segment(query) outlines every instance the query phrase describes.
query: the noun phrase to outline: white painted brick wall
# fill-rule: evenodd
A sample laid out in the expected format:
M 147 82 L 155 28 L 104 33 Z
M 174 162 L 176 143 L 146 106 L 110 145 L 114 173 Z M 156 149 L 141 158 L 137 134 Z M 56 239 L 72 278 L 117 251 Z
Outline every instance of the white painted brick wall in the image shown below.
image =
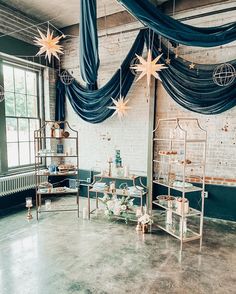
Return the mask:
M 148 105 L 146 97 L 146 91 L 145 82 L 141 81 L 133 85 L 128 96 L 130 109 L 127 116 L 121 121 L 115 116 L 97 125 L 86 123 L 75 114 L 69 102 L 67 100 L 67 118 L 73 127 L 79 131 L 80 143 L 80 168 L 91 169 L 89 168 L 103 169 L 107 167 L 107 158 L 115 155 L 115 149 L 120 149 L 123 163 L 130 166 L 130 169 L 140 173 L 142 172 L 146 173 L 147 167 L 147 148 L 148 126 L 149 117 L 148 112 Z M 101 64 L 100 66 L 98 83 L 100 87 L 105 84 L 119 67 L 125 56 L 129 50 L 136 36 L 136 32 L 113 35 L 113 36 L 99 38 L 99 51 Z M 62 67 L 72 70 L 75 77 L 79 80 L 79 64 L 78 39 L 73 38 L 64 44 L 66 53 L 63 58 Z M 112 140 L 104 139 L 108 135 Z
M 206 172 L 206 176 L 210 178 L 215 178 L 215 180 L 210 179 L 218 183 L 224 179 L 232 179 L 231 185 L 236 184 L 233 181 L 236 177 L 236 107 L 221 114 L 215 115 L 203 115 L 188 111 L 180 106 L 167 94 L 162 85 L 158 85 L 158 92 L 157 115 L 158 118 L 181 117 L 194 117 L 198 118 L 202 127 L 207 130 L 208 134 Z M 236 58 L 236 42 L 219 47 L 204 49 L 199 48 L 185 47 L 180 49 L 181 56 L 186 59 L 195 62 L 193 63 L 212 64 L 223 63 Z M 235 12 L 231 11 L 220 15 L 210 16 L 193 20 L 191 21 L 191 25 L 200 26 L 216 26 L 228 22 L 235 21 Z M 186 16 L 187 13 L 178 15 L 179 18 Z M 211 7 L 210 11 L 214 11 L 215 7 Z M 198 13 L 205 12 L 205 10 L 199 10 Z M 221 178 L 221 180 L 216 179 Z

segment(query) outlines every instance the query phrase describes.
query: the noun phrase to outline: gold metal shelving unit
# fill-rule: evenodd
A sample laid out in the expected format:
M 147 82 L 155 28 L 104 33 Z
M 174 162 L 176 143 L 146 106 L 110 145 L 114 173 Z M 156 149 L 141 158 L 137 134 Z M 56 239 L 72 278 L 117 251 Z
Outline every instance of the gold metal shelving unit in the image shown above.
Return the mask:
M 207 133 L 200 125 L 198 119 L 192 118 L 175 118 L 173 119 L 159 119 L 157 126 L 153 131 L 153 163 L 152 167 L 153 171 L 153 186 L 157 185 L 165 187 L 167 199 L 171 199 L 170 196 L 179 196 L 178 200 L 182 203 L 181 210 L 177 209 L 175 200 L 171 203 L 167 201 L 160 201 L 161 198 L 155 199 L 152 203 L 157 209 L 151 211 L 156 222 L 156 226 L 161 229 L 180 240 L 181 252 L 183 248 L 183 243 L 195 240 L 199 240 L 200 244 L 200 252 L 202 246 L 205 186 L 205 173 L 206 151 Z M 188 211 L 185 211 L 184 204 L 187 198 L 191 195 L 192 200 L 198 198 L 197 204 L 199 209 L 189 207 Z M 157 196 L 160 195 L 157 188 Z
M 147 204 L 147 200 L 148 194 L 147 188 L 143 183 L 140 175 L 133 175 L 128 177 L 120 176 L 111 176 L 99 174 L 96 175 L 94 175 L 94 179 L 93 183 L 91 183 L 89 188 L 88 191 L 88 215 L 90 219 L 90 215 L 95 211 L 93 210 L 91 212 L 91 205 L 90 203 L 91 199 L 90 195 L 91 193 L 95 193 L 96 203 L 96 208 L 95 210 L 98 209 L 98 205 L 99 199 L 98 195 L 101 194 L 106 193 L 111 195 L 114 194 L 119 197 L 124 197 L 136 198 L 140 199 L 140 206 L 143 211 L 143 200 L 144 196 Z M 136 195 L 130 194 L 126 191 L 124 193 L 124 190 L 116 187 L 115 192 L 104 190 L 96 189 L 93 185 L 97 182 L 102 182 L 105 180 L 114 180 L 115 182 L 120 181 L 125 181 L 126 183 L 131 182 L 134 187 L 136 187 L 137 191 L 139 191 Z M 144 188 L 144 190 L 138 188 L 137 186 L 137 182 L 139 183 L 142 188 Z M 133 219 L 128 219 L 131 221 L 137 221 L 137 217 Z M 124 218 L 122 217 L 114 216 L 117 218 Z M 132 214 L 135 216 L 135 212 L 129 214 Z
M 36 215 L 38 221 L 40 213 L 47 212 L 72 211 L 76 211 L 79 218 L 79 177 L 78 173 L 79 167 L 79 161 L 78 132 L 70 127 L 69 123 L 66 121 L 45 121 L 44 125 L 39 129 L 34 132 L 35 160 L 35 171 L 36 193 Z M 51 188 L 40 189 L 39 185 L 42 185 L 42 181 L 49 180 L 49 177 L 54 177 L 58 178 L 59 182 L 63 184 L 66 180 L 69 181 L 69 177 L 60 181 L 60 178 L 75 176 L 76 187 L 71 188 L 67 186 L 60 187 L 53 187 L 53 182 Z M 48 210 L 46 205 L 42 205 L 42 197 L 52 198 L 54 196 L 60 197 L 64 195 L 67 197 L 72 194 L 75 195 L 75 204 L 70 205 L 64 204 L 52 205 Z M 71 170 L 62 171 L 56 170 L 51 172 L 46 168 L 55 161 L 57 160 L 59 164 L 67 164 L 68 158 L 73 161 L 74 168 Z M 64 125 L 63 130 L 68 133 L 66 137 L 62 135 L 54 136 L 51 130 L 53 125 Z M 57 146 L 58 144 L 62 145 L 64 149 L 69 142 L 67 147 L 71 149 L 71 154 L 68 152 L 58 153 Z

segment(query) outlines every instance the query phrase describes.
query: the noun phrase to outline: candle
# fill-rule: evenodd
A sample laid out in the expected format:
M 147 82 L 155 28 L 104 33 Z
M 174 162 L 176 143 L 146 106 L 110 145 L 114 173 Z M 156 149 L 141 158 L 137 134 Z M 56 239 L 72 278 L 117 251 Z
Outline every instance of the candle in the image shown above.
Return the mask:
M 50 210 L 51 208 L 51 201 L 52 200 L 49 199 L 45 200 L 45 208 L 46 210 Z
M 115 189 L 115 184 L 116 183 L 112 182 L 110 184 L 110 190 L 112 193 Z
M 129 177 L 129 166 L 124 166 L 124 177 Z
M 142 208 L 140 207 L 139 206 L 136 210 L 136 217 L 138 217 L 142 216 Z
M 32 207 L 32 197 L 27 197 L 26 200 L 26 207 Z
M 83 210 L 83 219 L 88 219 L 88 211 L 86 207 L 84 207 Z

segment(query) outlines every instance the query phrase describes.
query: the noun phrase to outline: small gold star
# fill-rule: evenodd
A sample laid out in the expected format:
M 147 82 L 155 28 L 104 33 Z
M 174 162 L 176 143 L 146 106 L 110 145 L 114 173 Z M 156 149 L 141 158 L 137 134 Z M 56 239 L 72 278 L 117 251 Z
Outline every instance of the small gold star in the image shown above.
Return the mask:
M 189 69 L 195 69 L 195 64 L 192 62 L 193 63 L 189 64 Z
M 133 69 L 137 71 L 138 72 L 142 72 L 136 81 L 140 80 L 140 79 L 146 75 L 148 88 L 150 85 L 151 76 L 153 76 L 161 81 L 159 74 L 157 72 L 162 71 L 160 70 L 168 68 L 164 65 L 166 64 L 159 64 L 157 63 L 160 59 L 162 55 L 162 54 L 158 56 L 153 60 L 152 59 L 152 53 L 150 49 L 148 51 L 147 60 L 146 60 L 141 56 L 136 55 L 140 62 L 139 64 L 136 64 L 130 67 Z
M 113 102 L 115 105 L 116 106 L 111 106 L 107 107 L 110 109 L 114 109 L 115 111 L 112 116 L 116 115 L 117 114 L 120 120 L 121 119 L 126 115 L 127 112 L 127 108 L 128 109 L 132 108 L 126 105 L 127 104 L 129 100 L 128 98 L 125 102 L 124 99 L 126 98 L 122 97 L 121 97 L 117 100 L 116 100 L 112 98 L 111 98 Z
M 170 65 L 171 61 L 172 60 L 168 57 L 169 58 L 165 59 L 166 64 Z
M 162 52 L 162 48 L 160 46 L 158 49 L 159 52 Z

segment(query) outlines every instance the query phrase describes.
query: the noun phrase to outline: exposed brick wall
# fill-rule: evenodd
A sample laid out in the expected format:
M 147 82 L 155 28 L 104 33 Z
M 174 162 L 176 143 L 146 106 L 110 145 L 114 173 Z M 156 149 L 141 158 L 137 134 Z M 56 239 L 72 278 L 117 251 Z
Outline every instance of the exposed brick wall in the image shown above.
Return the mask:
M 236 107 L 221 114 L 215 115 L 201 115 L 187 110 L 178 105 L 167 93 L 164 89 L 160 83 L 158 89 L 157 118 L 184 117 L 193 117 L 198 118 L 201 126 L 208 131 L 206 166 L 206 183 L 220 185 L 225 185 L 236 186 Z M 194 63 L 211 64 L 223 63 L 227 61 L 235 59 L 236 46 L 236 42 L 219 47 L 205 49 L 186 47 L 181 47 L 179 51 L 180 55 L 184 58 L 194 62 Z M 220 25 L 226 22 L 235 21 L 235 11 L 222 14 L 191 20 L 190 24 L 198 26 L 213 26 Z M 190 11 L 178 15 L 179 18 L 190 15 L 194 12 Z M 207 10 L 214 11 L 216 7 L 212 7 Z M 203 12 L 199 9 L 197 13 L 201 14 Z
M 140 173 L 147 171 L 147 147 L 148 125 L 149 117 L 145 81 L 141 81 L 133 85 L 129 94 L 129 101 L 128 105 L 132 108 L 128 111 L 128 115 L 120 122 L 116 116 L 106 120 L 105 122 L 95 125 L 84 122 L 73 110 L 69 102 L 66 105 L 67 111 L 66 116 L 72 126 L 79 131 L 80 164 L 80 168 L 87 169 L 95 168 L 97 170 L 107 168 L 107 157 L 115 155 L 115 149 L 120 149 L 122 158 L 124 164 L 129 165 L 130 169 Z M 100 66 L 98 82 L 100 87 L 106 83 L 120 66 L 120 62 L 123 61 L 133 42 L 138 32 L 123 33 L 123 34 L 118 33 L 108 37 L 104 36 L 99 38 L 99 51 L 101 64 Z M 64 42 L 65 53 L 62 60 L 62 67 L 71 70 L 76 78 L 80 81 L 79 66 L 79 42 L 77 38 L 73 38 Z M 119 30 L 124 30 L 128 27 L 119 27 Z M 118 28 L 113 28 L 114 33 Z

